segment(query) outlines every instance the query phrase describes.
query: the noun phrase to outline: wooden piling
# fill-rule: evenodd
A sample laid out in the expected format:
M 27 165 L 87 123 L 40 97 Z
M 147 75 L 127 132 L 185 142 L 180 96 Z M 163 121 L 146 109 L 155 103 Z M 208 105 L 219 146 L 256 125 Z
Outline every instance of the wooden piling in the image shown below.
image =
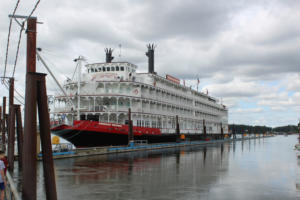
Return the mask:
M 23 145 L 23 130 L 22 123 L 21 110 L 21 106 L 19 105 L 15 105 L 16 120 L 17 130 L 17 137 L 18 153 L 18 163 L 19 169 L 22 169 L 22 165 Z
M 131 108 L 129 108 L 128 111 L 128 145 L 132 145 L 134 141 L 133 128 L 133 123 L 131 117 Z
M 7 154 L 8 156 L 9 170 L 12 172 L 14 169 L 14 153 L 15 135 L 15 115 L 14 100 L 14 78 L 10 78 L 9 81 L 9 118 L 8 123 L 9 121 L 7 128 L 8 126 L 8 150 Z
M 40 74 L 36 74 L 35 76 L 39 76 L 40 80 L 38 81 L 37 94 L 39 94 L 37 99 L 38 107 L 39 118 L 40 136 L 42 149 L 43 159 L 44 176 L 47 200 L 57 200 L 56 186 L 54 170 L 53 158 L 52 153 L 51 134 L 50 131 L 50 122 L 48 106 L 48 102 L 46 89 L 45 76 L 47 75 Z
M 177 114 L 175 118 L 176 128 L 176 142 L 179 142 L 180 140 L 180 134 L 179 119 Z

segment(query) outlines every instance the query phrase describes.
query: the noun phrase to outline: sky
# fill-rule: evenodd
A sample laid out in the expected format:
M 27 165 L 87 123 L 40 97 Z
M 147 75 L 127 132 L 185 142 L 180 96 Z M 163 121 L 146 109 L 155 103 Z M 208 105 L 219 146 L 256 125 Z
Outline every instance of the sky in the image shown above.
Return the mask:
M 300 1 L 294 0 L 213 0 L 166 0 L 162 1 L 154 0 L 150 1 L 140 0 L 84 0 L 53 0 L 49 1 L 41 0 L 32 16 L 38 17 L 37 34 L 37 47 L 42 48 L 41 55 L 61 83 L 68 77 L 72 77 L 77 64 L 72 61 L 80 55 L 85 57 L 87 63 L 104 62 L 105 58 L 104 48 L 114 48 L 114 61 L 127 61 L 137 65 L 139 72 L 147 72 L 146 44 L 151 43 L 156 44 L 155 55 L 155 71 L 162 76 L 169 74 L 179 78 L 192 88 L 197 89 L 197 79 L 200 80 L 199 91 L 207 92 L 229 108 L 229 123 L 256 125 L 264 125 L 273 127 L 291 124 L 295 125 L 299 122 L 300 114 L 300 41 Z M 8 38 L 9 22 L 8 15 L 13 13 L 17 0 L 0 1 L 0 76 L 4 75 L 6 52 Z M 22 95 L 16 95 L 19 101 L 24 102 L 23 98 L 25 81 L 26 53 L 26 35 L 23 30 L 21 38 L 20 47 L 16 66 L 15 81 L 16 91 Z M 10 38 L 7 63 L 5 76 L 12 76 L 19 37 L 20 26 L 13 20 Z M 21 0 L 15 14 L 22 15 L 29 15 L 37 1 Z M 47 81 L 48 94 L 58 93 L 58 88 L 48 74 Z M 0 91 L 3 95 L 8 96 L 7 88 L 0 83 Z M 38 60 L 37 65 L 37 72 L 46 72 L 42 64 Z

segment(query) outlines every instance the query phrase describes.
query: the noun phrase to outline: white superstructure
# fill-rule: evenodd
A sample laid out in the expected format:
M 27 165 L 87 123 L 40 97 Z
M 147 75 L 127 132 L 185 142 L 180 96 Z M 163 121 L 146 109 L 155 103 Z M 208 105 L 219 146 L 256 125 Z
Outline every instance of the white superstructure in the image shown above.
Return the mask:
M 80 105 L 79 111 L 81 120 L 93 120 L 103 122 L 109 122 L 122 124 L 127 123 L 128 117 L 128 108 L 131 108 L 133 124 L 135 126 L 151 127 L 160 128 L 162 133 L 175 133 L 175 118 L 177 114 L 179 118 L 180 132 L 183 133 L 196 134 L 203 133 L 203 120 L 205 120 L 206 129 L 208 134 L 217 133 L 221 133 L 221 125 L 223 128 L 224 134 L 228 133 L 228 109 L 223 105 L 218 103 L 217 100 L 203 93 L 199 92 L 158 75 L 155 73 L 136 73 L 137 66 L 127 62 L 110 62 L 108 63 L 95 63 L 86 65 L 86 72 L 81 74 L 80 80 L 80 84 L 75 80 L 67 80 L 63 86 L 66 92 L 67 96 L 56 96 L 54 102 L 54 109 L 52 113 L 57 117 L 63 118 L 67 122 L 72 124 L 73 120 L 77 120 L 77 105 Z M 72 104 L 68 103 L 68 99 L 72 100 Z M 77 102 L 80 98 L 80 103 Z

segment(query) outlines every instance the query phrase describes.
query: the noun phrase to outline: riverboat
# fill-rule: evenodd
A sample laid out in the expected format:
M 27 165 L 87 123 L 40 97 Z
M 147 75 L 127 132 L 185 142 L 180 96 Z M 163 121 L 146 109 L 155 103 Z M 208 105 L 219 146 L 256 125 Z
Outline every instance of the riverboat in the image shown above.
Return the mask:
M 180 79 L 170 75 L 162 76 L 158 75 L 154 70 L 154 54 L 155 46 L 148 44 L 146 54 L 148 58 L 148 73 L 137 73 L 137 65 L 127 62 L 112 62 L 113 49 L 105 49 L 106 55 L 106 62 L 102 63 L 98 63 L 86 64 L 84 72 L 81 68 L 83 58 L 81 57 L 75 60 L 77 63 L 77 78 L 66 80 L 63 85 L 64 95 L 55 95 L 51 101 L 52 105 L 51 113 L 52 119 L 52 133 L 61 137 L 72 143 L 77 147 L 90 147 L 112 145 L 127 145 L 129 140 L 144 140 L 150 143 L 171 142 L 175 142 L 179 140 L 197 140 L 222 139 L 225 135 L 230 136 L 228 132 L 228 108 L 216 99 L 207 94 L 181 84 Z M 130 129 L 133 137 L 129 138 Z

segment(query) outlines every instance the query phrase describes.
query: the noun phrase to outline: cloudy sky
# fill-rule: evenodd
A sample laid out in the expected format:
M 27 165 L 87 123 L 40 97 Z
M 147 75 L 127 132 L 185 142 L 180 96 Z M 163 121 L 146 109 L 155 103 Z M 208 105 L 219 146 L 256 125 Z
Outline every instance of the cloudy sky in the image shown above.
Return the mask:
M 43 49 L 41 54 L 61 82 L 67 77 L 72 77 L 75 66 L 73 59 L 83 54 L 88 63 L 105 61 L 104 48 L 110 47 L 114 48 L 115 61 L 129 61 L 139 66 L 139 72 L 147 72 L 147 58 L 145 54 L 147 43 L 155 43 L 157 47 L 155 53 L 155 70 L 160 75 L 171 74 L 185 81 L 189 85 L 196 89 L 197 78 L 201 79 L 199 89 L 217 98 L 229 107 L 229 123 L 241 124 L 276 126 L 298 123 L 300 116 L 300 50 L 300 1 L 294 0 L 213 0 L 166 0 L 162 1 L 154 0 L 150 1 L 136 0 L 84 0 L 50 0 L 41 0 L 34 14 L 42 24 L 38 24 L 37 46 Z M 3 77 L 9 22 L 8 14 L 12 13 L 17 0 L 0 1 L 0 72 Z M 26 35 L 24 33 L 20 44 L 20 51 L 15 75 L 16 81 L 16 87 L 19 93 L 24 94 Z M 12 76 L 20 28 L 13 20 L 8 55 L 8 62 L 6 76 Z M 28 15 L 37 1 L 21 1 L 15 14 Z M 58 90 L 49 76 L 47 80 L 49 94 Z M 7 91 L 4 85 L 0 85 L 0 93 L 7 95 Z M 45 72 L 40 62 L 37 62 L 37 71 Z M 17 95 L 20 101 L 24 100 Z

